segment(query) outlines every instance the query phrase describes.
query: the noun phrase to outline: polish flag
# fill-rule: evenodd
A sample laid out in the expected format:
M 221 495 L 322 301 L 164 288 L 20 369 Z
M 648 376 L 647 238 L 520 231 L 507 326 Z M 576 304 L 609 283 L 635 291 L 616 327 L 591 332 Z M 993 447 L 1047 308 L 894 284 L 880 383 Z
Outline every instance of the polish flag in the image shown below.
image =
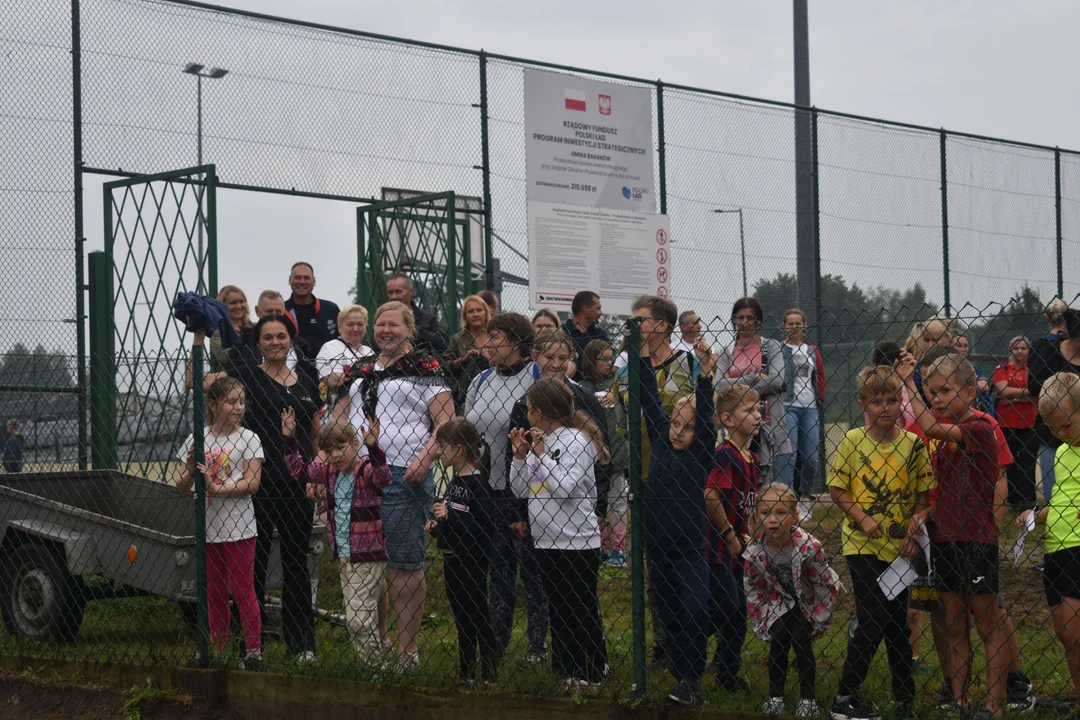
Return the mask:
M 565 89 L 565 109 L 586 112 L 586 94 L 584 90 L 570 89 Z

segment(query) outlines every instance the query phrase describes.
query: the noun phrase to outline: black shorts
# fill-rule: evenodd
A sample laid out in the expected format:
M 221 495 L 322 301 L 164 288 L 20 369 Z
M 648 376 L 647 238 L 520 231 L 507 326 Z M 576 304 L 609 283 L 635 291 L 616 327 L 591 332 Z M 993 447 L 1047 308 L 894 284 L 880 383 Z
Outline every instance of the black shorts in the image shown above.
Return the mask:
M 966 595 L 998 594 L 999 590 L 999 551 L 997 545 L 969 542 L 935 542 L 932 547 L 932 558 L 935 583 L 940 591 Z
M 1064 598 L 1080 599 L 1080 547 L 1064 549 L 1045 555 L 1045 566 L 1043 576 L 1043 583 L 1048 605 L 1052 607 L 1061 603 Z

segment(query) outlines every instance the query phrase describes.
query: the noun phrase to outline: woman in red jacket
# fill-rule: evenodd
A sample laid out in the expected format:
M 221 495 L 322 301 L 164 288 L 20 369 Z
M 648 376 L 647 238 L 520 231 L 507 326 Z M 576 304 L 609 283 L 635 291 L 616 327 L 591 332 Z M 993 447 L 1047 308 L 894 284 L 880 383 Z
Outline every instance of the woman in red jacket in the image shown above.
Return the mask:
M 1030 343 L 1024 336 L 1016 336 L 1009 342 L 1009 358 L 995 370 L 992 379 L 997 395 L 996 406 L 996 416 L 1015 460 L 1007 469 L 1009 505 L 1016 511 L 1033 508 L 1036 501 L 1036 458 L 1038 453 L 1039 441 L 1035 428 L 1037 409 L 1028 390 L 1028 371 L 1027 362 L 1030 351 Z

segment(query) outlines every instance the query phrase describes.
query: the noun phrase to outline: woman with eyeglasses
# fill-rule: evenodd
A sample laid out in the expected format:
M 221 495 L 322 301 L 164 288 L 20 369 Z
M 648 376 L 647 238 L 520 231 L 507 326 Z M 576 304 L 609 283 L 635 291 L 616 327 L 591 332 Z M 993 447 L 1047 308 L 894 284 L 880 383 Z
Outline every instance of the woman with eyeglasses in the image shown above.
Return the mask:
M 747 384 L 760 395 L 762 407 L 762 427 L 756 442 L 752 444 L 752 450 L 758 454 L 762 485 L 780 479 L 773 466 L 780 457 L 793 452 L 786 421 L 784 405 L 779 399 L 784 386 L 785 367 L 783 349 L 780 342 L 762 336 L 760 332 L 764 322 L 764 312 L 759 302 L 754 297 L 744 297 L 734 303 L 731 317 L 732 325 L 736 335 L 734 342 L 720 352 L 716 372 L 716 389 L 735 384 Z

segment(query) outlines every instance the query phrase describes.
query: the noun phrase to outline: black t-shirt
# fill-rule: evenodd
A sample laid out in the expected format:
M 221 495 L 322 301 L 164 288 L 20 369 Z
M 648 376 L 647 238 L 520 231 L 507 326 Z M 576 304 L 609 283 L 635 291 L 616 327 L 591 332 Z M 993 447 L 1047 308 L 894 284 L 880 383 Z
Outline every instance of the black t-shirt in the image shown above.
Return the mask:
M 291 386 L 285 386 L 270 378 L 260 366 L 241 364 L 230 367 L 229 374 L 243 382 L 246 392 L 246 410 L 243 425 L 257 434 L 262 444 L 264 459 L 259 494 L 265 497 L 303 497 L 305 493 L 304 483 L 293 479 L 289 474 L 285 460 L 281 428 L 283 411 L 290 407 L 294 409 L 297 421 L 296 434 L 303 455 L 308 458 L 312 457 L 312 444 L 310 440 L 310 429 L 320 406 L 320 395 L 318 387 L 310 378 L 302 373 L 297 373 L 297 382 Z

